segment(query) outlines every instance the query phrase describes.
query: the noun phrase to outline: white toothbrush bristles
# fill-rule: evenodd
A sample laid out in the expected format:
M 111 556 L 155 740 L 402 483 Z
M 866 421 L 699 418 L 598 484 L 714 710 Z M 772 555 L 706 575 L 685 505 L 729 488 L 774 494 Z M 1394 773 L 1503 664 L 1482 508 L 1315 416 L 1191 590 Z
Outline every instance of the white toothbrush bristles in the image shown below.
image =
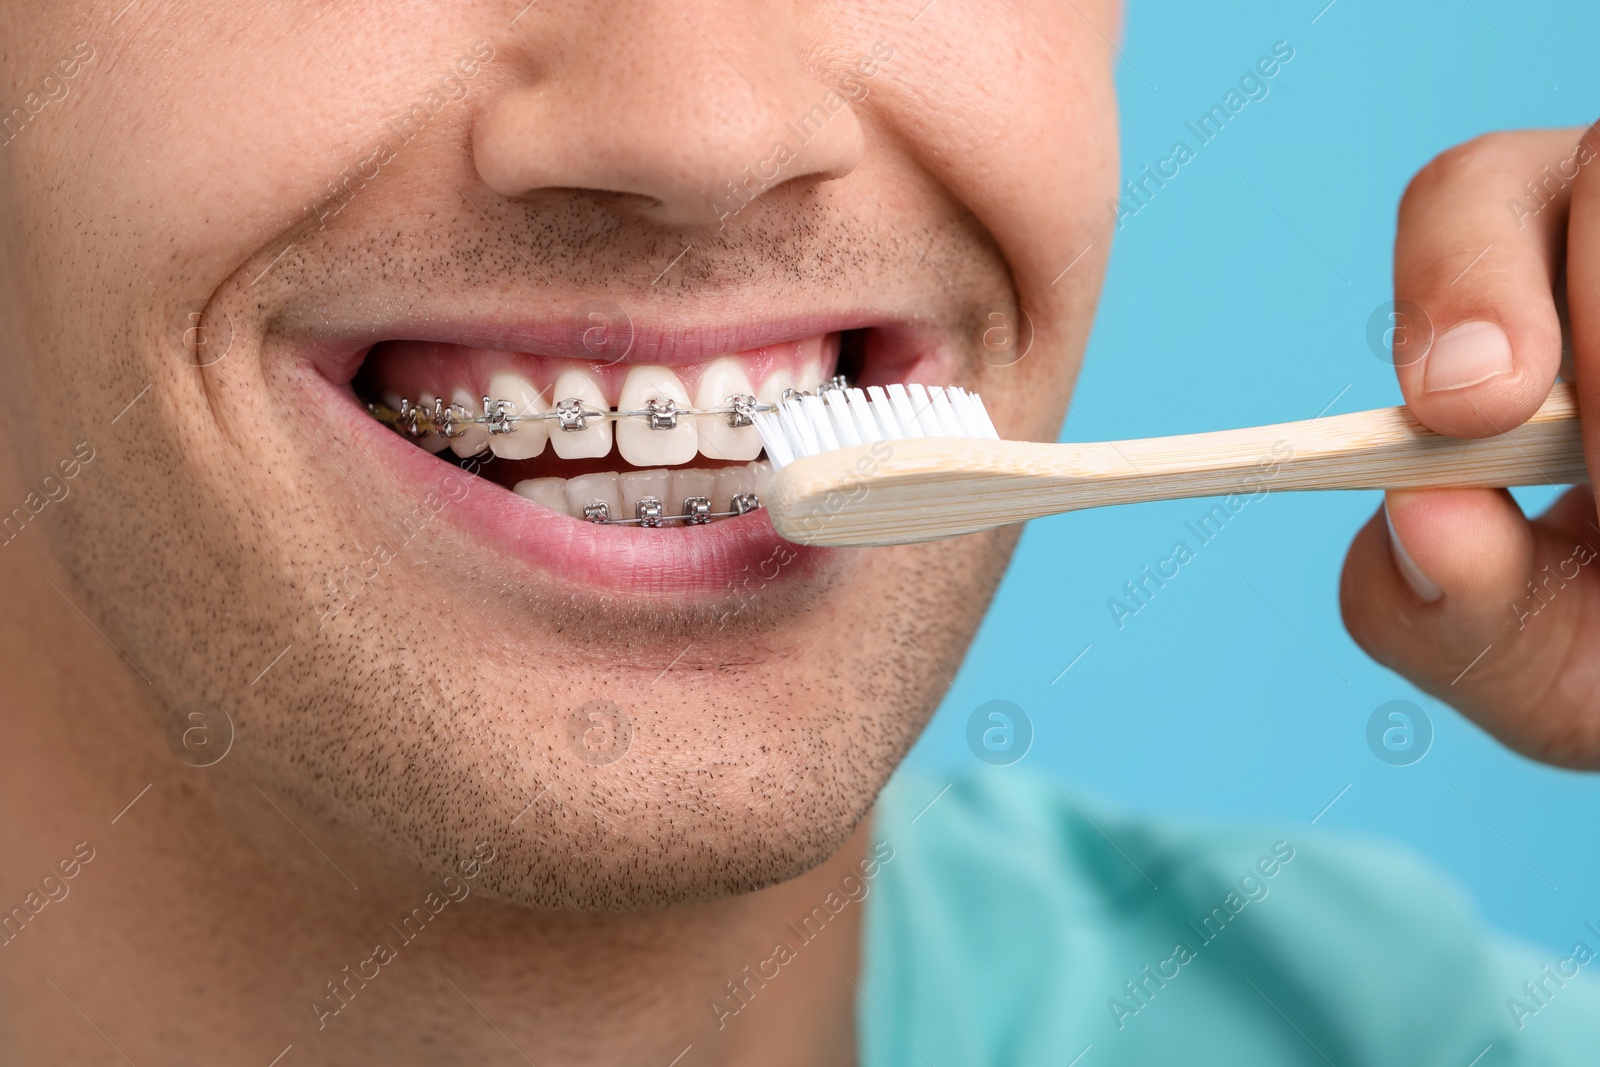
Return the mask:
M 775 471 L 801 458 L 851 446 L 908 438 L 959 438 L 999 440 L 999 436 L 978 395 L 956 387 L 928 387 L 895 383 L 884 387 L 832 389 L 821 396 L 804 395 L 784 400 L 775 411 L 757 413 L 753 419 Z

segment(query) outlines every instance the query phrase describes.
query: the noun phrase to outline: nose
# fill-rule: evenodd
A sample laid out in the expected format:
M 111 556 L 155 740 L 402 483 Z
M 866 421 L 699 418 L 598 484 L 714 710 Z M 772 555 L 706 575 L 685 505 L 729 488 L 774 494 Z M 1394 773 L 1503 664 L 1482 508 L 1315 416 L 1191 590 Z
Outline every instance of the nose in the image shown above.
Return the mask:
M 634 210 L 667 226 L 716 226 L 773 189 L 842 178 L 860 162 L 863 131 L 846 93 L 810 74 L 796 44 L 789 3 L 740 0 L 715 5 L 684 0 L 606 0 L 590 4 L 533 5 L 519 20 L 503 58 L 517 73 L 473 123 L 473 154 L 479 175 L 490 188 L 507 197 L 528 198 L 552 189 L 612 193 Z

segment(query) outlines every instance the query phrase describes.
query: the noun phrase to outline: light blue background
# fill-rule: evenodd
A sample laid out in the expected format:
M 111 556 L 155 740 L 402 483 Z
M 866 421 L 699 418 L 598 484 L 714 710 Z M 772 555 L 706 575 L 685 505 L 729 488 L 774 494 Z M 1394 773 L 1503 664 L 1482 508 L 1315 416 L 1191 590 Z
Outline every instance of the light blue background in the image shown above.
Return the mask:
M 1213 501 L 1186 501 L 1083 512 L 1032 524 L 969 659 L 910 763 L 937 772 L 976 766 L 965 739 L 967 716 L 988 699 L 1011 699 L 1027 711 L 1037 732 L 1030 753 L 1011 772 L 1043 772 L 1144 812 L 1306 824 L 1348 785 L 1315 829 L 1393 838 L 1424 854 L 1468 888 L 1492 923 L 1551 949 L 1569 947 L 1600 908 L 1600 778 L 1544 768 L 1509 753 L 1449 709 L 1368 660 L 1345 634 L 1337 611 L 1337 581 L 1348 540 L 1381 503 L 1377 493 L 1273 494 L 1250 504 L 1119 632 L 1105 603 L 1147 563 L 1155 563 Z M 1395 209 L 1409 176 L 1444 148 L 1496 128 L 1587 124 L 1600 112 L 1600 7 L 1572 2 L 1531 6 L 1511 0 L 1335 0 L 1191 5 L 1132 1 L 1119 69 L 1124 177 L 1165 156 L 1185 130 L 1281 39 L 1296 49 L 1263 100 L 1251 103 L 1118 233 L 1101 310 L 1063 440 L 1153 436 L 1314 417 L 1400 403 L 1391 368 L 1374 356 L 1366 341 L 1368 318 L 1390 294 Z M 1382 764 L 1366 746 L 1366 720 L 1390 699 L 1411 699 L 1430 715 L 1436 736 L 1427 757 L 1409 768 Z

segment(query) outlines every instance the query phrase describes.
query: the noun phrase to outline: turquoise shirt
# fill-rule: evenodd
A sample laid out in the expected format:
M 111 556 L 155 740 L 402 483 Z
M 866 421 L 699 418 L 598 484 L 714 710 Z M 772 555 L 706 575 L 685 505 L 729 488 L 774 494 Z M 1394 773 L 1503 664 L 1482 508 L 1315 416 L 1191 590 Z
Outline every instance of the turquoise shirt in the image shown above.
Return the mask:
M 951 779 L 898 774 L 880 800 L 873 837 L 881 860 L 867 894 L 864 973 L 858 1003 L 862 1063 L 868 1067 L 1188 1065 L 1354 1067 L 1487 1067 L 1600 1064 L 1600 921 L 1574 928 L 1574 946 L 1563 952 L 1517 947 L 1486 929 L 1462 894 L 1417 859 L 1394 848 L 1324 837 L 1308 828 L 1219 827 L 1133 818 L 1009 767 Z

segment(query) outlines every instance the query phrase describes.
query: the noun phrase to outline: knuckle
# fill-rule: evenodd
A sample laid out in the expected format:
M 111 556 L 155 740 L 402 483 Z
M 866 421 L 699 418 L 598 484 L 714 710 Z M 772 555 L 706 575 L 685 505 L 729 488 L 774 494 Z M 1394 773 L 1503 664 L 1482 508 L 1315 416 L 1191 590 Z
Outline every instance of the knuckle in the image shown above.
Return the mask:
M 1437 251 L 1426 259 L 1413 263 L 1407 271 L 1406 282 L 1409 290 L 1417 294 L 1417 298 L 1424 301 L 1426 311 L 1448 317 L 1437 329 L 1445 329 L 1451 324 L 1448 319 L 1460 298 L 1476 292 L 1477 286 L 1452 286 L 1451 282 L 1462 276 L 1464 268 L 1480 256 L 1482 248 L 1455 247 Z M 1479 280 L 1491 276 L 1496 264 L 1488 261 L 1491 256 L 1484 256 L 1473 268 L 1479 272 Z M 1453 301 L 1445 295 L 1453 289 L 1461 289 Z
M 1509 642 L 1496 639 L 1494 652 L 1476 669 L 1479 675 L 1466 690 L 1467 705 L 1462 709 L 1508 746 L 1539 762 L 1570 769 L 1594 769 L 1600 766 L 1600 709 L 1594 701 L 1588 642 L 1582 640 L 1579 624 L 1569 618 L 1559 618 L 1559 623 L 1521 631 Z
M 1478 184 L 1491 177 L 1497 179 L 1510 169 L 1519 172 L 1528 165 L 1532 143 L 1522 131 L 1497 131 L 1480 135 L 1446 150 L 1427 163 L 1411 180 L 1402 199 L 1402 212 L 1437 195 L 1444 190 L 1461 186 Z
M 1577 770 L 1594 769 L 1600 762 L 1600 725 L 1590 718 L 1575 717 L 1550 728 L 1545 732 L 1528 739 L 1527 743 L 1519 746 L 1530 758 L 1555 766 Z
M 1570 157 L 1564 161 L 1561 172 L 1564 177 L 1568 171 L 1574 171 L 1571 178 L 1575 190 L 1581 191 L 1581 195 L 1592 196 L 1595 183 L 1600 180 L 1593 172 L 1597 169 L 1591 165 L 1600 155 L 1600 120 L 1593 125 L 1585 128 L 1573 147 Z
M 1589 650 L 1574 622 L 1549 635 L 1531 669 L 1525 670 L 1516 691 L 1521 695 L 1519 721 L 1542 724 L 1529 754 L 1540 761 L 1567 768 L 1588 769 L 1600 764 L 1600 714 L 1593 697 Z

